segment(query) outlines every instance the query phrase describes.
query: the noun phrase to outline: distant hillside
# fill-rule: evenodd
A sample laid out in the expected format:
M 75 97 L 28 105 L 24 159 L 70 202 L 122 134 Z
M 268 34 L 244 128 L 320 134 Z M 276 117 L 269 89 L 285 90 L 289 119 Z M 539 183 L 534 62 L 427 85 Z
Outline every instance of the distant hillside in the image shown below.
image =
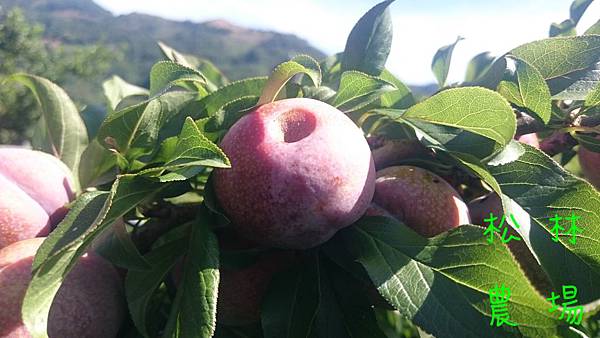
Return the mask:
M 0 0 L 0 6 L 6 10 L 18 5 L 30 20 L 43 24 L 45 28 L 45 37 L 50 43 L 72 45 L 100 43 L 121 51 L 124 56 L 123 60 L 116 61 L 112 70 L 129 81 L 142 85 L 146 84 L 148 71 L 153 63 L 162 58 L 155 41 L 160 40 L 181 51 L 207 58 L 217 65 L 231 80 L 256 75 L 265 75 L 278 63 L 296 54 L 304 53 L 320 58 L 324 56 L 322 52 L 311 46 L 305 41 L 293 35 L 243 28 L 222 20 L 218 20 L 202 23 L 172 21 L 149 15 L 133 14 L 116 17 L 90 0 Z

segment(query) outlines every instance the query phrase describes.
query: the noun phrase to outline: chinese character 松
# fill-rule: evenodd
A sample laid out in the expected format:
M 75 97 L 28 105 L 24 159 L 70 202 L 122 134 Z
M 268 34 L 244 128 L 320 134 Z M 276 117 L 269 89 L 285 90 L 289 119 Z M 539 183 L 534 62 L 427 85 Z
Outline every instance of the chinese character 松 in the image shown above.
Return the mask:
M 502 216 L 500 224 L 497 228 L 495 225 L 495 221 L 499 218 L 490 213 L 490 217 L 483 220 L 485 223 L 489 223 L 484 232 L 484 236 L 487 235 L 489 243 L 493 243 L 494 233 L 496 232 L 500 233 L 501 228 L 503 230 L 502 232 L 501 239 L 503 243 L 507 243 L 512 240 L 520 240 L 522 239 L 511 234 L 507 238 L 507 234 L 509 230 L 509 227 L 505 226 L 504 227 L 505 217 L 503 214 Z M 519 228 L 520 226 L 516 221 L 513 215 L 511 213 L 510 218 L 515 227 Z

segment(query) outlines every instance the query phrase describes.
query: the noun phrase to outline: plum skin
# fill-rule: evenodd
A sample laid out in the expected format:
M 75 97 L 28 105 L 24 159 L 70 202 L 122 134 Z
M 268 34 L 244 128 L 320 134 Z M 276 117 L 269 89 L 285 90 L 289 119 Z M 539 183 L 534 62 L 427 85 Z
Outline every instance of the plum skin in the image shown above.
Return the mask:
M 69 203 L 74 197 L 74 183 L 69 169 L 58 159 L 46 153 L 17 147 L 0 147 L 0 199 L 0 249 L 14 242 L 38 236 L 46 236 L 51 230 L 66 214 L 65 204 Z
M 581 145 L 578 153 L 580 165 L 584 176 L 596 189 L 600 189 L 600 153 L 590 151 L 582 146 Z
M 533 133 L 529 134 L 526 134 L 522 135 L 517 138 L 518 141 L 529 145 L 539 149 L 540 147 L 539 138 L 538 140 L 537 134 Z
M 235 228 L 242 236 L 263 245 L 282 248 L 305 249 L 316 246 L 328 240 L 340 229 L 351 224 L 361 217 L 371 200 L 374 190 L 375 168 L 369 147 L 361 130 L 342 112 L 324 102 L 303 98 L 281 100 L 260 106 L 236 122 L 224 137 L 220 145 L 231 161 L 232 167 L 228 169 L 216 169 L 214 175 L 214 186 L 218 201 L 234 224 L 244 224 Z
M 372 205 L 366 214 L 371 216 L 379 215 L 397 218 L 420 235 L 426 237 L 432 237 L 463 224 L 470 224 L 470 218 L 468 208 L 458 193 L 451 185 L 435 174 L 425 169 L 407 165 L 389 167 L 377 172 L 376 186 Z
M 81 257 L 78 262 L 65 279 L 57 293 L 50 310 L 48 324 L 48 334 L 50 338 L 57 337 L 69 338 L 82 337 L 116 337 L 122 321 L 125 316 L 125 307 L 120 277 L 115 269 L 107 261 L 92 253 L 88 253 Z M 33 238 L 14 243 L 0 250 L 0 337 L 22 338 L 31 337 L 21 318 L 21 305 L 28 285 L 31 279 L 31 267 L 35 253 L 45 238 Z

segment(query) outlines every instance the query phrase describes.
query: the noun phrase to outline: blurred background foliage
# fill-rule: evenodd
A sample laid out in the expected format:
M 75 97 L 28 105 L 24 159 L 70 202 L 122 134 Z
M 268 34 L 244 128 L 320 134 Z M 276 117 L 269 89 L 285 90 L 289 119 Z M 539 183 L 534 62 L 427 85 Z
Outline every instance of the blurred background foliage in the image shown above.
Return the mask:
M 100 84 L 112 74 L 117 74 L 128 82 L 145 87 L 148 83 L 147 75 L 153 63 L 163 58 L 156 41 L 162 41 L 180 51 L 202 57 L 211 61 L 230 79 L 234 80 L 252 76 L 269 74 L 273 66 L 295 55 L 305 53 L 318 58 L 324 57 L 323 53 L 294 35 L 243 28 L 222 20 L 199 23 L 174 21 L 137 13 L 115 16 L 90 0 L 0 0 L 0 82 L 9 74 L 20 71 L 46 77 L 64 88 L 81 109 L 83 118 L 92 131 L 105 115 L 105 104 Z M 12 83 L 3 83 L 0 89 L 0 143 L 20 144 L 28 138 L 28 129 L 39 115 L 32 97 L 21 87 Z
M 84 46 L 66 46 L 58 44 L 54 45 L 43 38 L 44 29 L 41 25 L 28 23 L 20 9 L 12 9 L 7 11 L 1 10 L 0 15 L 0 81 L 5 80 L 6 76 L 16 72 L 28 72 L 48 78 L 60 85 L 64 85 L 76 99 L 80 93 L 89 102 L 77 101 L 81 105 L 102 99 L 99 94 L 92 92 L 80 92 L 87 87 L 79 87 L 78 83 L 90 81 L 98 83 L 106 76 L 109 69 L 111 60 L 117 55 L 101 45 L 92 44 Z M 29 128 L 39 116 L 37 105 L 30 93 L 24 88 L 5 82 L 0 86 L 0 143 L 21 144 L 29 137 Z

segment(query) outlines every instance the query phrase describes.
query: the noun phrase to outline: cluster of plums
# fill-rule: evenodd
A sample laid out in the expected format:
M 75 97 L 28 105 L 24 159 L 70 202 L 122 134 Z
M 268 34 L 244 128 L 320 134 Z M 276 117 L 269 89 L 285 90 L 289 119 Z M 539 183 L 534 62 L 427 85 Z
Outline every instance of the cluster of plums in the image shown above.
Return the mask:
M 68 168 L 55 157 L 42 152 L 13 147 L 1 147 L 0 152 L 0 337 L 20 338 L 31 337 L 22 320 L 21 307 L 25 292 L 31 279 L 31 269 L 34 256 L 44 239 L 64 216 L 67 210 L 66 206 L 74 197 L 72 176 Z M 102 258 L 90 252 L 84 255 L 64 281 L 50 309 L 48 325 L 48 333 L 51 338 L 92 337 L 115 337 L 126 312 L 124 304 L 121 278 L 113 266 Z
M 453 186 L 435 173 L 416 166 L 398 165 L 397 160 L 418 150 L 399 142 L 389 142 L 372 150 L 362 132 L 344 113 L 325 103 L 310 99 L 299 98 L 282 100 L 260 106 L 244 116 L 232 126 L 220 144 L 232 163 L 231 169 L 215 169 L 213 183 L 218 201 L 231 222 L 230 230 L 217 233 L 222 253 L 239 250 L 266 249 L 257 254 L 254 261 L 241 267 L 222 266 L 218 302 L 218 322 L 228 325 L 244 325 L 259 321 L 261 301 L 273 276 L 296 262 L 294 251 L 308 249 L 326 242 L 339 230 L 352 224 L 364 215 L 382 215 L 397 218 L 422 236 L 431 237 L 463 224 L 481 224 L 484 213 L 501 211 L 499 199 L 492 195 L 466 204 Z M 51 156 L 28 150 L 12 148 L 0 148 L 0 308 L 0 337 L 28 337 L 21 320 L 20 307 L 27 284 L 31 276 L 31 261 L 42 240 L 29 238 L 46 235 L 64 214 L 64 206 L 72 197 L 70 174 L 62 164 Z M 84 336 L 115 337 L 124 314 L 121 282 L 114 268 L 93 253 L 88 253 L 67 277 L 51 309 L 49 324 L 49 337 L 75 337 Z M 600 187 L 600 154 L 580 150 L 582 169 L 593 184 Z M 537 146 L 537 136 L 528 134 L 519 140 Z M 180 279 L 181 265 L 172 272 L 176 282 Z

